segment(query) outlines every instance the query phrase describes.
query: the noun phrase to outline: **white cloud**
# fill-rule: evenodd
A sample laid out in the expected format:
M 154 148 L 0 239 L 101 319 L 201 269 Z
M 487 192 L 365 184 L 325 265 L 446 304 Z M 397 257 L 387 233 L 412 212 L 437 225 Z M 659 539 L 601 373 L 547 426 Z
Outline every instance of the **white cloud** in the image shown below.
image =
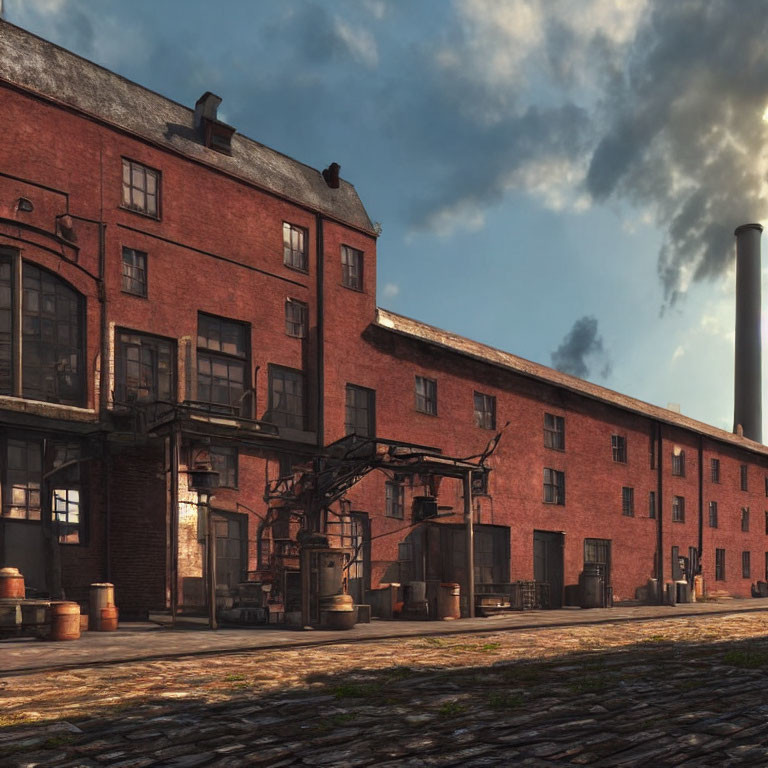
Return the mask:
M 377 67 L 379 59 L 377 45 L 372 35 L 366 30 L 359 27 L 355 27 L 342 20 L 337 18 L 335 21 L 335 32 L 347 47 L 350 53 L 361 63 L 370 68 Z
M 392 298 L 396 297 L 399 293 L 400 289 L 398 285 L 394 283 L 385 283 L 382 289 L 382 296 L 385 298 Z

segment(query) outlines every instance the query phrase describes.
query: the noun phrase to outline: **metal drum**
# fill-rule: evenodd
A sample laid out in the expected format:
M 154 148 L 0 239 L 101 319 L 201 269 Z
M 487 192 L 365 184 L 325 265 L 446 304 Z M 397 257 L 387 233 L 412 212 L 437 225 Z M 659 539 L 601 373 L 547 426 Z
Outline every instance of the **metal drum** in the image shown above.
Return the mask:
M 115 631 L 118 627 L 118 610 L 116 606 L 112 605 L 101 610 L 100 615 L 100 624 L 99 631 Z
M 23 599 L 25 596 L 25 588 L 23 576 L 17 568 L 9 567 L 0 568 L 0 599 Z
M 51 628 L 50 639 L 56 641 L 62 641 L 79 639 L 80 635 L 80 608 L 78 604 L 73 602 L 55 602 L 50 605 Z
M 441 583 L 438 594 L 437 609 L 437 618 L 443 620 L 450 620 L 460 618 L 460 585 L 457 583 Z
M 109 607 L 114 607 L 114 585 L 111 583 L 94 583 L 90 585 L 89 602 L 89 621 L 88 628 L 92 631 L 102 631 L 101 622 L 103 610 Z

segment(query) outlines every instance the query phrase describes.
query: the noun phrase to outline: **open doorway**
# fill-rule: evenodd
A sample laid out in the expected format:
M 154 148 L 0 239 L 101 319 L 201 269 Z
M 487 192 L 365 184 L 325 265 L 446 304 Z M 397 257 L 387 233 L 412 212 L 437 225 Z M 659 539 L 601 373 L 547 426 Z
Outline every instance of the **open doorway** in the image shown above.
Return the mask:
M 549 584 L 549 608 L 562 608 L 563 599 L 564 549 L 564 534 L 560 532 L 545 531 L 535 530 L 533 540 L 534 554 L 534 579 L 538 582 L 544 582 Z

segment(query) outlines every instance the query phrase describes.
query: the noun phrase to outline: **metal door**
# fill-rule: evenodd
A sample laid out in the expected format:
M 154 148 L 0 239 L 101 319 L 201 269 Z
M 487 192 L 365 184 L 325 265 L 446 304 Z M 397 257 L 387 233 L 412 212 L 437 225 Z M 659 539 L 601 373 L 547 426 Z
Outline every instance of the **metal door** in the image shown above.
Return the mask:
M 244 580 L 245 576 L 247 557 L 247 520 L 245 515 L 229 513 L 217 510 L 213 512 L 216 541 L 216 580 L 217 588 L 227 588 L 231 589 Z
M 560 532 L 541 531 L 535 530 L 533 539 L 534 571 L 534 579 L 538 582 L 544 582 L 549 584 L 549 608 L 562 608 L 564 560 L 564 535 Z

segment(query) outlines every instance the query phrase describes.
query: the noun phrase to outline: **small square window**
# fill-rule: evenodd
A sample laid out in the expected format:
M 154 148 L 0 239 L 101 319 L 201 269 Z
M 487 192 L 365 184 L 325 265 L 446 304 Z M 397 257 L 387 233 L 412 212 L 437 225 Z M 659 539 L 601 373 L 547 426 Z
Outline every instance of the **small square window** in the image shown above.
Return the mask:
M 386 506 L 386 516 L 399 519 L 404 519 L 404 486 L 398 482 L 385 482 Z
M 284 222 L 283 225 L 284 247 L 284 265 L 306 272 L 308 268 L 307 237 L 307 230 L 303 228 Z
M 564 427 L 564 417 L 546 413 L 544 415 L 544 443 L 545 447 L 557 450 L 565 450 Z
M 685 522 L 685 502 L 684 497 L 678 496 L 673 496 L 672 515 L 672 522 Z
M 720 483 L 720 463 L 719 459 L 712 458 L 710 464 L 711 462 L 711 482 L 718 484 Z
M 437 382 L 434 380 L 419 376 L 415 376 L 415 407 L 417 411 L 432 415 L 437 415 Z
M 287 335 L 298 338 L 305 338 L 307 327 L 307 304 L 293 299 L 287 299 L 285 305 L 285 326 Z
M 496 399 L 494 396 L 486 395 L 475 391 L 474 396 L 474 425 L 481 428 L 492 430 L 496 428 Z
M 684 477 L 685 475 L 685 452 L 678 448 L 674 448 L 672 456 L 672 475 Z
M 718 528 L 718 503 L 715 501 L 709 501 L 709 527 L 714 528 Z
M 622 487 L 622 514 L 626 516 L 634 516 L 634 489 L 631 487 Z
M 123 172 L 122 185 L 122 206 L 131 210 L 155 218 L 159 218 L 160 180 L 159 172 L 136 162 L 123 158 L 122 163 Z
M 361 291 L 363 290 L 363 252 L 348 246 L 341 246 L 342 285 L 349 288 Z
M 544 502 L 550 504 L 561 505 L 565 505 L 565 476 L 564 472 L 548 468 L 544 468 Z
M 619 435 L 612 435 L 611 442 L 612 440 L 612 454 L 614 462 L 625 463 L 627 462 L 626 442 L 626 437 Z
M 121 288 L 123 292 L 142 297 L 147 297 L 147 254 L 144 252 L 125 247 L 122 248 L 122 277 Z
M 740 485 L 742 491 L 748 491 L 748 468 L 746 464 L 742 464 L 740 467 Z

